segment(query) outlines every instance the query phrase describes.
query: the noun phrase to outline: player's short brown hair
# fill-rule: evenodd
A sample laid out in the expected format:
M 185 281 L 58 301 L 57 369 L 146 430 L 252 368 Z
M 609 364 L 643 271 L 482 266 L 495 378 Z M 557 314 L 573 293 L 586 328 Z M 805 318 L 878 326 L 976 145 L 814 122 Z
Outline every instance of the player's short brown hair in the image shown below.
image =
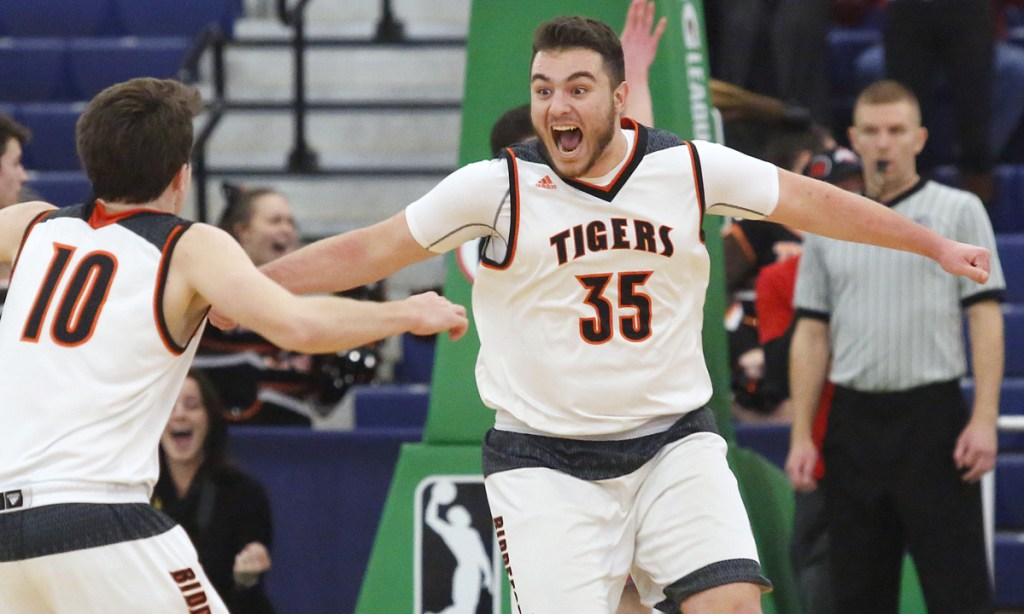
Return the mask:
M 192 150 L 193 132 L 193 119 L 201 107 L 200 95 L 195 88 L 173 80 L 138 78 L 111 86 L 98 94 L 89 104 L 76 124 L 76 143 L 79 156 L 97 198 L 109 201 L 139 204 L 152 201 L 160 196 L 183 165 L 188 164 Z
M 607 25 L 597 20 L 578 16 L 563 16 L 543 23 L 536 29 L 531 60 L 540 51 L 582 48 L 595 51 L 602 56 L 613 89 L 625 81 L 624 55 L 618 35 Z
M 869 85 L 861 91 L 856 100 L 854 108 L 854 117 L 856 117 L 856 109 L 863 105 L 884 104 L 900 102 L 908 102 L 917 112 L 920 119 L 920 104 L 918 98 L 910 88 L 897 81 L 887 79 L 877 81 Z

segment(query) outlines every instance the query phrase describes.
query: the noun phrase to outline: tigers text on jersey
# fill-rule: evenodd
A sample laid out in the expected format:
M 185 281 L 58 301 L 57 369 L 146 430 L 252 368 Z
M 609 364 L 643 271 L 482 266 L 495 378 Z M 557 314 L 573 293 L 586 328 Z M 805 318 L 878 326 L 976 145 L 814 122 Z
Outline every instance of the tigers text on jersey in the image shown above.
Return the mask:
M 707 403 L 713 391 L 702 352 L 702 315 L 710 261 L 700 232 L 704 211 L 758 218 L 772 212 L 779 196 L 776 167 L 720 146 L 703 142 L 683 142 L 671 134 L 622 121 L 630 150 L 620 169 L 601 185 L 562 178 L 547 164 L 536 141 L 507 151 L 503 159 L 477 163 L 458 170 L 406 210 L 410 231 L 422 246 L 441 253 L 479 235 L 504 246 L 501 259 L 484 257 L 474 283 L 473 308 L 481 346 L 475 375 L 483 402 L 498 411 L 497 428 L 572 438 L 628 438 L 667 428 L 678 417 Z
M 170 214 L 142 208 L 111 216 L 100 202 L 44 212 L 29 226 L 18 256 L 0 326 L 0 423 L 5 424 L 5 443 L 0 448 L 0 490 L 21 490 L 31 505 L 69 502 L 92 503 L 146 502 L 158 475 L 157 445 L 198 343 L 197 333 L 185 347 L 177 345 L 166 330 L 161 300 L 171 252 L 190 223 Z

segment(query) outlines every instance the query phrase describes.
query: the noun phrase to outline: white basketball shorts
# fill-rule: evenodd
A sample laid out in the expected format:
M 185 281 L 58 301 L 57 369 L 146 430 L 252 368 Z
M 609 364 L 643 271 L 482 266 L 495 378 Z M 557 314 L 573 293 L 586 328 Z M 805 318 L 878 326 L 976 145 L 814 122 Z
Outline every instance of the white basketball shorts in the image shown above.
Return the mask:
M 627 575 L 631 575 L 645 605 L 678 613 L 678 603 L 698 591 L 733 582 L 755 582 L 768 590 L 770 583 L 761 574 L 755 542 L 735 478 L 726 462 L 727 443 L 717 433 L 699 432 L 665 445 L 655 456 L 631 473 L 610 479 L 584 480 L 553 469 L 533 467 L 491 473 L 485 483 L 500 547 L 511 584 L 513 611 L 527 614 L 557 612 L 615 613 Z

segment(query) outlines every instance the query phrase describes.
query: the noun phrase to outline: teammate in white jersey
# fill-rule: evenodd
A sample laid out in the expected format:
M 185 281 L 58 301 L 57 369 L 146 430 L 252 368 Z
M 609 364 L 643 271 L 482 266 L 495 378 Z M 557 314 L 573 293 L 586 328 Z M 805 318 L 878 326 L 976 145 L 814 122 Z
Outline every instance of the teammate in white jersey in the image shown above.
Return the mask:
M 450 330 L 456 338 L 466 329 L 465 309 L 430 293 L 383 305 L 328 297 L 296 298 L 260 274 L 236 242 L 218 228 L 177 218 L 189 191 L 191 175 L 192 120 L 200 105 L 196 90 L 172 81 L 139 78 L 101 91 L 84 112 L 77 125 L 78 150 L 98 200 L 62 210 L 38 201 L 0 210 L 0 262 L 15 264 L 0 333 L 0 414 L 5 443 L 0 448 L 0 600 L 4 612 L 226 612 L 223 604 L 209 583 L 183 530 L 147 504 L 158 473 L 157 445 L 193 355 L 209 306 L 214 305 L 281 346 L 303 352 L 335 352 L 405 331 L 424 334 Z
M 489 502 L 513 588 L 514 612 L 613 612 L 630 572 L 645 604 L 671 612 L 756 612 L 766 586 L 746 515 L 707 401 L 712 391 L 701 348 L 702 309 L 710 264 L 700 230 L 704 212 L 768 219 L 817 233 L 914 251 L 939 260 L 947 270 L 981 281 L 987 276 L 988 251 L 948 240 L 863 198 L 710 143 L 686 143 L 666 132 L 648 129 L 620 116 L 628 95 L 619 40 L 608 26 L 586 18 L 564 17 L 543 24 L 537 29 L 530 75 L 532 121 L 539 141 L 508 149 L 500 159 L 472 164 L 455 172 L 424 197 L 387 221 L 313 244 L 266 266 L 264 271 L 296 292 L 326 291 L 358 286 L 484 235 L 489 243 L 472 292 L 481 345 L 476 377 L 484 402 L 496 411 L 496 424 L 484 441 L 484 470 Z

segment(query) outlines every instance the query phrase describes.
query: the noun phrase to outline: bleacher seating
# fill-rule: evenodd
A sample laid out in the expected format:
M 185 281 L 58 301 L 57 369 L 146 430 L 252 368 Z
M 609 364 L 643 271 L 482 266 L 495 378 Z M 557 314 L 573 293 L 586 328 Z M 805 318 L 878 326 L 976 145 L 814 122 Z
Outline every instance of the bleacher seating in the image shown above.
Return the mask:
M 23 161 L 26 168 L 38 171 L 49 170 L 78 170 L 80 166 L 75 147 L 75 124 L 84 109 L 84 103 L 32 103 L 19 105 L 15 112 L 15 118 L 31 130 L 32 134 L 31 145 L 25 149 Z
M 29 1 L 10 1 L 0 2 L 0 35 L 5 36 L 29 37 L 72 36 L 106 36 L 118 34 L 112 0 L 106 0 L 31 0 Z M 139 2 L 140 6 L 151 3 Z
M 360 430 L 367 429 L 393 429 L 422 431 L 425 424 L 428 410 L 430 387 L 425 384 L 390 384 L 386 385 L 362 386 L 352 389 L 356 428 Z
M 404 333 L 401 339 L 402 355 L 401 360 L 395 365 L 395 377 L 396 381 L 407 383 L 430 383 L 432 375 L 435 351 L 435 339 L 431 337 L 426 337 Z
M 58 39 L 28 39 L 0 38 L 0 74 L 4 75 L 0 82 L 0 100 L 11 102 L 44 101 L 64 98 L 67 79 L 66 44 Z
M 125 37 L 116 39 L 96 38 L 86 38 L 74 39 L 68 43 L 68 62 L 70 77 L 76 96 L 81 99 L 89 99 L 110 85 L 136 77 L 172 78 L 177 75 L 192 42 L 188 37 Z
M 998 233 L 1024 233 L 1024 164 L 1014 164 L 1012 165 L 1000 165 L 996 170 L 996 200 L 995 205 L 991 211 L 991 217 L 994 229 Z
M 84 172 L 78 171 L 50 171 L 48 172 L 30 172 L 28 184 L 29 188 L 37 192 L 42 199 L 57 206 L 67 206 L 84 202 L 90 197 L 92 187 Z
M 1004 297 L 1007 302 L 1024 304 L 1024 233 L 1004 234 L 997 235 L 997 248 L 999 256 L 1006 278 L 1007 288 Z
M 121 24 L 127 34 L 139 36 L 178 36 L 195 37 L 208 23 L 216 23 L 226 35 L 231 35 L 235 18 L 239 11 L 239 0 L 184 0 L 143 2 L 139 0 L 114 0 Z
M 881 42 L 881 33 L 878 29 L 867 27 L 861 28 L 834 28 L 829 32 L 827 41 L 830 55 L 829 62 L 829 76 L 833 98 L 851 98 L 857 94 L 858 84 L 855 78 L 855 69 L 857 59 L 863 51 Z

